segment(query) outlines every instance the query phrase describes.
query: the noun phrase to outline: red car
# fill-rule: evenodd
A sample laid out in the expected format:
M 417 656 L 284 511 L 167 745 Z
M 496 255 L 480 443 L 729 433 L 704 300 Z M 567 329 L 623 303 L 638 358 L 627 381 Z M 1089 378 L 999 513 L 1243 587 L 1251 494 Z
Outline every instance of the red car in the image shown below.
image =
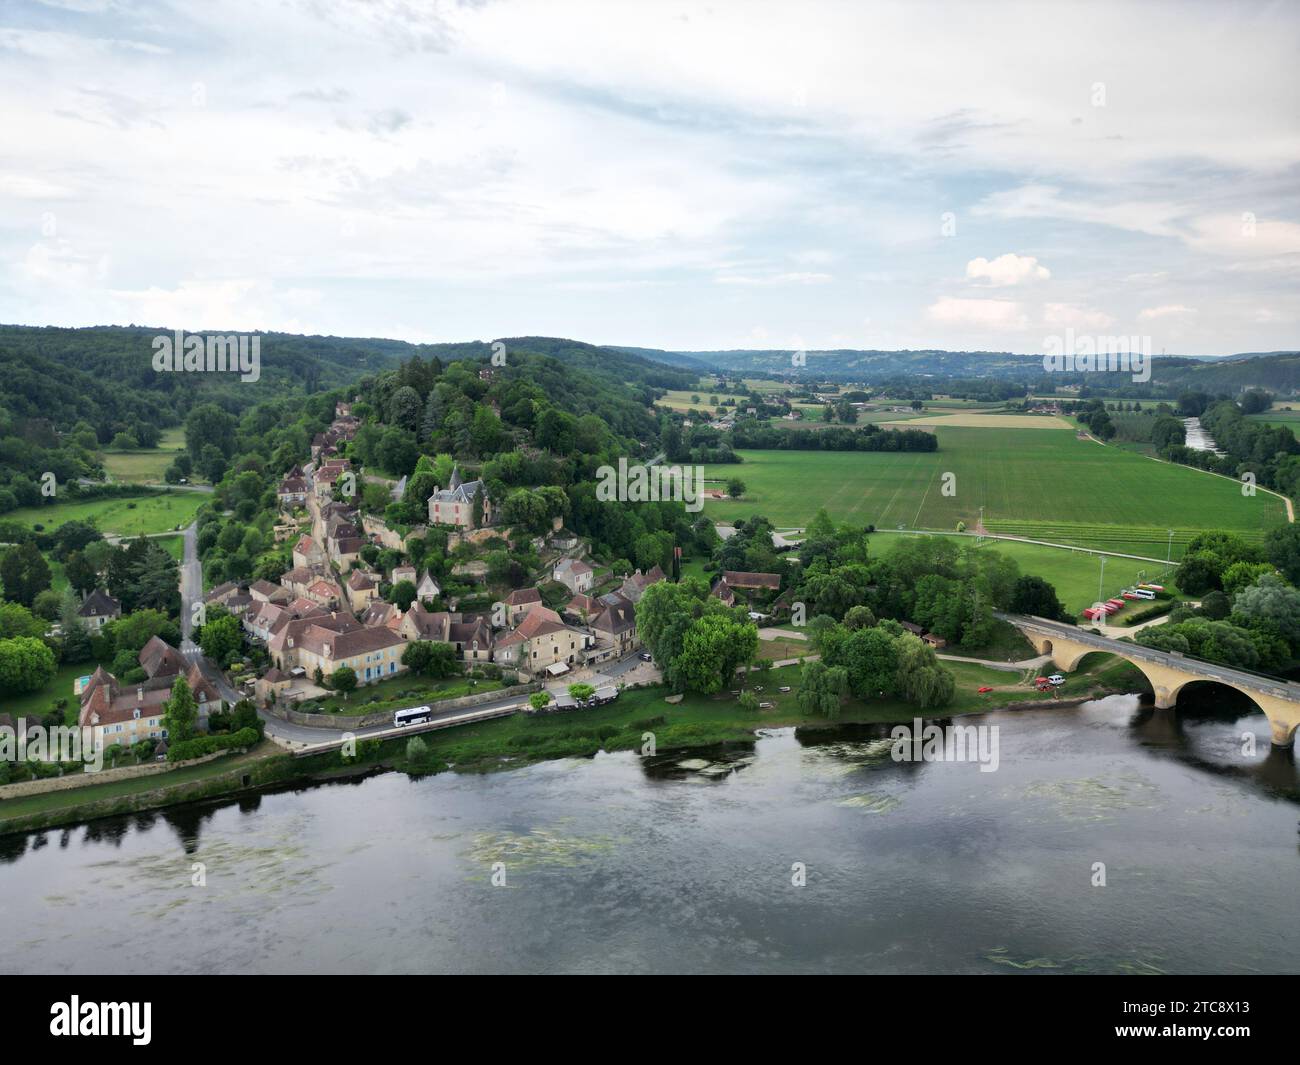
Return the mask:
M 994 690 L 991 686 L 983 686 L 977 689 L 978 693 L 986 693 L 990 692 Z

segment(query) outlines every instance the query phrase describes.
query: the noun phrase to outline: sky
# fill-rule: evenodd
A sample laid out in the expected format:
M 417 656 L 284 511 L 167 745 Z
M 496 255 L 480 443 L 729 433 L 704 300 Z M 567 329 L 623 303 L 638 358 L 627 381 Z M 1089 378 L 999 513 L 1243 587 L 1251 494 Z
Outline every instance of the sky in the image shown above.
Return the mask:
M 1300 4 L 918 3 L 433 0 L 7 0 L 0 20 L 0 322 L 68 326 L 105 324 L 389 337 L 425 342 L 536 335 L 670 349 L 845 348 L 1043 351 L 1048 337 L 1131 335 L 1171 354 L 1220 354 L 1300 348 Z

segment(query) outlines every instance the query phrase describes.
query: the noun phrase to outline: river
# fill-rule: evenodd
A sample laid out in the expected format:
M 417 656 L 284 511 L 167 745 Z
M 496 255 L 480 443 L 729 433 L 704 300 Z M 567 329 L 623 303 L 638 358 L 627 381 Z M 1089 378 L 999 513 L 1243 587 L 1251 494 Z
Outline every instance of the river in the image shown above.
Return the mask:
M 1190 417 L 1183 420 L 1185 431 L 1185 444 L 1189 449 L 1201 451 L 1211 451 L 1219 455 L 1223 454 L 1209 433 L 1201 424 L 1198 417 Z
M 1300 779 L 1292 753 L 1270 749 L 1264 716 L 1218 703 L 1172 715 L 1116 695 L 1076 707 L 993 713 L 958 720 L 999 728 L 999 768 L 984 773 L 973 763 L 895 763 L 883 727 L 770 731 L 751 744 L 643 759 L 629 753 L 550 762 L 483 775 L 443 774 L 416 780 L 396 773 L 0 840 L 0 919 L 10 940 L 0 959 L 2 972 L 278 972 L 282 973 L 539 972 L 1300 972 Z M 1104 863 L 1106 886 L 1094 886 L 1094 863 Z M 805 863 L 806 885 L 793 884 L 795 863 Z M 1242 754 L 1245 733 L 1256 736 L 1255 753 Z M 492 884 L 497 862 L 504 863 L 504 886 Z

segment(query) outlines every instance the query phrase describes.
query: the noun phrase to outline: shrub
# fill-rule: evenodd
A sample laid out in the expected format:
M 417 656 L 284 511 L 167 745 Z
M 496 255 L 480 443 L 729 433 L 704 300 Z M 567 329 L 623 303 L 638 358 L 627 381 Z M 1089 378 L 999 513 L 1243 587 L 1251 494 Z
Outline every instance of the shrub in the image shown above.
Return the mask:
M 218 751 L 241 747 L 251 747 L 259 741 L 260 737 L 256 729 L 244 728 L 232 734 L 220 736 L 199 736 L 170 745 L 167 754 L 168 761 L 182 761 L 202 757 Z
M 1123 619 L 1122 624 L 1126 626 L 1131 626 L 1169 613 L 1174 607 L 1174 602 L 1167 602 L 1156 604 Z

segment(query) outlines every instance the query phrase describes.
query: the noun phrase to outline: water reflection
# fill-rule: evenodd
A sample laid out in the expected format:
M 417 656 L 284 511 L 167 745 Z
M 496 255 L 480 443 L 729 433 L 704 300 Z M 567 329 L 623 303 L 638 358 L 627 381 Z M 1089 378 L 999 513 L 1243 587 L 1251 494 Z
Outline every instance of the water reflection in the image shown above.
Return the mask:
M 764 730 L 752 741 L 639 757 L 629 752 L 555 761 L 489 775 L 379 776 L 309 788 L 294 787 L 0 841 L 0 920 L 29 937 L 0 958 L 0 971 L 96 971 L 110 957 L 115 971 L 640 971 L 1095 972 L 1294 971 L 1300 945 L 1291 912 L 1300 871 L 1297 768 L 1292 753 L 1270 748 L 1266 720 L 1252 706 L 1190 694 L 1177 711 L 1161 711 L 1128 695 L 1067 707 L 995 712 L 950 720 L 1000 729 L 1001 761 L 996 773 L 968 764 L 893 761 L 890 724 Z M 183 917 L 192 951 L 178 952 L 149 933 L 165 915 Z M 1110 887 L 1090 883 L 1095 862 L 1106 863 Z M 192 863 L 207 867 L 207 888 L 191 886 Z M 806 884 L 792 885 L 795 864 L 806 869 Z M 77 901 L 94 895 L 93 914 Z

